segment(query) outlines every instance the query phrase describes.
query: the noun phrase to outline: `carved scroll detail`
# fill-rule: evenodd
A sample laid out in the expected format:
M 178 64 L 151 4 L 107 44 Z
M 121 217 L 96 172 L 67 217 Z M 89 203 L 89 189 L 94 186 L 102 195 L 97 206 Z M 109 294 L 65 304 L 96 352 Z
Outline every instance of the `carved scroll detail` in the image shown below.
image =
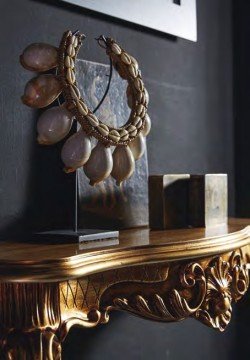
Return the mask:
M 244 295 L 248 288 L 249 284 L 249 275 L 246 266 L 243 262 L 242 251 L 234 251 L 231 255 L 228 261 L 224 261 L 220 256 L 211 261 L 205 271 L 207 280 L 207 292 L 203 303 L 200 309 L 196 312 L 195 317 L 207 325 L 223 332 L 231 319 L 232 311 L 232 302 L 236 302 Z
M 223 331 L 230 321 L 232 313 L 232 303 L 238 301 L 245 293 L 249 285 L 249 276 L 247 267 L 248 257 L 248 248 L 223 254 L 219 256 L 190 261 L 159 263 L 148 265 L 126 267 L 88 276 L 84 278 L 73 280 L 60 284 L 60 298 L 62 322 L 59 331 L 60 339 L 64 338 L 72 325 L 77 324 L 85 327 L 89 327 L 108 322 L 111 311 L 116 310 L 123 310 L 146 319 L 168 322 L 181 321 L 191 316 L 212 328 Z
M 175 285 L 175 288 L 171 288 L 165 287 L 163 282 L 154 286 L 157 291 L 147 295 L 145 295 L 148 285 L 144 284 L 144 289 L 138 282 L 138 285 L 141 289 L 141 293 L 127 298 L 118 297 L 114 298 L 112 306 L 107 306 L 103 319 L 108 320 L 108 313 L 112 310 L 125 310 L 135 314 L 152 320 L 163 321 L 179 321 L 189 316 L 197 310 L 203 301 L 206 287 L 204 272 L 200 265 L 196 263 L 191 263 L 181 267 L 179 273 L 179 278 Z M 115 288 L 116 293 L 127 291 L 129 284 L 118 284 Z M 104 293 L 101 300 L 101 303 L 106 302 Z M 122 290 L 118 288 L 122 286 Z
M 89 276 L 60 283 L 0 283 L 0 358 L 9 360 L 17 358 L 26 359 L 54 359 L 59 360 L 61 356 L 61 344 L 72 325 L 79 325 L 85 327 L 92 327 L 108 321 L 111 310 L 123 310 L 150 320 L 170 322 L 183 320 L 192 317 L 213 328 L 223 331 L 229 323 L 232 313 L 232 303 L 238 301 L 247 291 L 249 284 L 248 262 L 249 258 L 249 247 L 223 254 L 219 256 L 190 261 L 163 262 L 138 266 L 125 267 L 95 274 Z
M 220 257 L 211 261 L 209 265 L 206 270 L 207 292 L 203 303 L 200 309 L 198 309 L 195 315 L 197 319 L 198 319 L 204 323 L 220 330 L 223 331 L 225 327 L 229 322 L 231 318 L 232 309 L 231 304 L 233 299 L 230 287 L 230 285 L 232 282 L 232 277 L 230 273 L 230 266 L 228 262 L 224 261 Z
M 124 310 L 148 319 L 160 321 L 177 321 L 182 320 L 188 317 L 193 317 L 207 325 L 218 330 L 223 331 L 231 319 L 232 309 L 232 303 L 238 301 L 244 294 L 247 290 L 249 283 L 249 275 L 243 257 L 241 250 L 232 252 L 226 256 L 221 256 L 210 259 L 204 260 L 199 263 L 194 262 L 178 266 L 174 264 L 170 266 L 168 278 L 163 282 L 154 286 L 153 293 L 148 284 L 137 284 L 137 291 L 135 283 L 131 289 L 131 283 L 120 284 L 116 284 L 109 288 L 109 297 L 104 293 L 101 298 L 100 302 L 102 313 L 102 322 L 108 321 L 110 310 Z M 109 303 L 110 295 L 113 291 L 114 297 L 111 304 Z M 127 296 L 115 296 L 120 293 L 122 294 L 127 293 Z M 177 272 L 178 277 L 174 276 Z
M 245 294 L 248 288 L 249 284 L 249 273 L 246 265 L 243 260 L 242 251 L 234 251 L 230 259 L 230 266 L 232 270 L 232 292 L 234 300 L 237 301 Z

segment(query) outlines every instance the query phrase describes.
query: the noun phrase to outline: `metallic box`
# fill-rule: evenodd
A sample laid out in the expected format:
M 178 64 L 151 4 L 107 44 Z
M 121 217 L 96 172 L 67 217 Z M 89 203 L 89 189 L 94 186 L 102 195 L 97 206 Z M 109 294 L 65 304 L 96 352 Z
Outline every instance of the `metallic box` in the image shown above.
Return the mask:
M 171 229 L 188 227 L 188 200 L 189 192 L 188 187 L 190 175 L 188 174 L 169 174 L 165 175 L 155 175 L 149 176 L 149 225 L 151 229 Z
M 149 176 L 149 224 L 151 229 L 156 229 L 160 230 L 167 229 L 173 229 L 193 227 L 211 227 L 217 225 L 227 224 L 228 201 L 227 174 L 212 174 L 200 175 L 178 174 L 167 174 L 165 175 L 155 175 Z
M 190 175 L 189 194 L 189 225 L 193 227 L 208 227 L 227 223 L 228 215 L 228 183 L 227 174 L 208 174 L 204 175 Z

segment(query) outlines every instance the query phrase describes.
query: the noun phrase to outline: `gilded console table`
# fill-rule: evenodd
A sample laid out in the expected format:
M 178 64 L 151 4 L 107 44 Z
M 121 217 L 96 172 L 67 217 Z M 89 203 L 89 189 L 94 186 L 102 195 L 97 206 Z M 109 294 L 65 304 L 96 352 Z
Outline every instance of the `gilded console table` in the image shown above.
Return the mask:
M 215 329 L 223 331 L 231 319 L 232 303 L 238 301 L 246 292 L 249 282 L 250 252 L 250 220 L 231 219 L 229 226 L 221 226 L 209 229 L 190 229 L 170 231 L 158 231 L 150 232 L 146 229 L 137 229 L 120 232 L 120 245 L 94 250 L 81 250 L 78 244 L 66 244 L 54 245 L 32 244 L 10 241 L 0 243 L 0 309 L 1 359 L 61 359 L 61 344 L 72 326 L 92 327 L 107 323 L 112 310 L 122 310 L 147 319 L 168 322 L 179 321 L 191 317 Z

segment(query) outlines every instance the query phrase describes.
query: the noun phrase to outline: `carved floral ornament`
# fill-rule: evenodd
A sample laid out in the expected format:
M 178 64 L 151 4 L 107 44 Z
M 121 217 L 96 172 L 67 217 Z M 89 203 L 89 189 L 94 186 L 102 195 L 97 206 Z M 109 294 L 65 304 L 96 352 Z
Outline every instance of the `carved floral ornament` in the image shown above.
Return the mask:
M 226 260 L 221 256 L 213 258 L 206 264 L 193 262 L 179 266 L 177 265 L 171 265 L 168 270 L 167 279 L 157 283 L 149 284 L 146 282 L 137 281 L 119 282 L 112 285 L 105 290 L 100 297 L 99 305 L 98 309 L 92 309 L 90 313 L 92 319 L 96 318 L 96 322 L 106 323 L 109 319 L 109 315 L 112 310 L 123 310 L 147 319 L 159 321 L 170 322 L 183 320 L 189 317 L 192 317 L 211 327 L 220 331 L 224 331 L 231 319 L 232 309 L 232 303 L 237 301 L 244 295 L 248 288 L 249 284 L 249 276 L 247 266 L 242 257 L 241 250 L 232 252 L 229 259 Z M 177 278 L 174 274 L 178 274 Z

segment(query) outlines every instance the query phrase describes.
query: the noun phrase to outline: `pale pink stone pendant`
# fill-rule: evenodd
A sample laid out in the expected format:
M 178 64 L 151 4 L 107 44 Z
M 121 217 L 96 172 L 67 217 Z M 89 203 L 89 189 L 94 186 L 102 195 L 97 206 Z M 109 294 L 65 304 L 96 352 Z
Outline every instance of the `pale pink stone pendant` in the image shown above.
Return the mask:
M 31 71 L 41 72 L 49 70 L 55 68 L 58 64 L 58 49 L 51 45 L 44 43 L 34 43 L 25 48 L 25 49 L 20 57 L 20 62 L 23 67 Z
M 146 145 L 145 139 L 141 133 L 136 137 L 136 139 L 129 143 L 129 146 L 131 150 L 135 160 L 136 160 L 140 159 L 143 155 L 145 151 Z
M 151 120 L 148 114 L 146 114 L 144 118 L 145 123 L 144 126 L 143 130 L 141 132 L 143 136 L 147 136 L 149 133 L 151 129 Z
M 117 147 L 116 147 L 113 153 L 113 169 L 111 173 L 111 176 L 116 180 L 116 184 L 119 186 L 122 182 L 123 181 L 129 178 L 133 174 L 135 167 L 135 161 L 132 152 L 128 146 L 119 146 Z
M 39 118 L 37 123 L 37 127 L 38 137 L 37 139 L 39 144 L 45 145 L 49 145 L 54 144 L 58 142 L 64 138 L 69 132 L 71 128 L 73 120 L 73 115 L 63 106 L 55 106 L 45 111 Z
M 49 74 L 42 74 L 32 79 L 27 83 L 24 91 L 24 95 L 22 96 L 22 100 L 25 105 L 36 108 L 43 108 L 51 104 L 60 94 L 62 90 L 62 85 L 59 80 L 57 76 Z
M 91 152 L 91 142 L 89 137 L 81 130 L 79 131 L 67 139 L 62 149 L 61 156 L 62 160 L 65 165 L 64 171 L 68 173 L 73 172 L 78 168 L 84 165 L 88 160 L 90 156 Z
M 86 175 L 90 180 L 90 185 L 92 185 L 93 186 L 107 178 L 110 174 L 112 170 L 113 164 L 112 154 L 111 149 L 110 147 L 105 147 L 102 143 L 98 142 L 96 146 L 92 151 L 91 155 L 88 161 L 85 165 L 84 167 L 84 171 Z

